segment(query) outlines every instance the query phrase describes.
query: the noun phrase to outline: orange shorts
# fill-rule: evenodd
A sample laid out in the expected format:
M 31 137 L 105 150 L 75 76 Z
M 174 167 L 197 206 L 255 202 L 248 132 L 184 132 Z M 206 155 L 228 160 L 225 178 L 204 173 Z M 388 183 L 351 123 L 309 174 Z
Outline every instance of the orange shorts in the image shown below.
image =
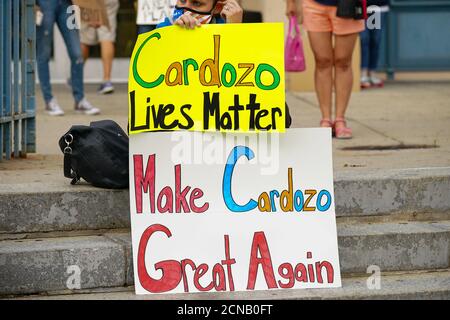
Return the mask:
M 303 25 L 306 30 L 312 32 L 331 32 L 337 35 L 344 35 L 358 33 L 364 30 L 364 20 L 358 20 L 342 18 L 336 16 L 337 6 L 328 6 L 320 4 L 313 0 L 303 0 Z

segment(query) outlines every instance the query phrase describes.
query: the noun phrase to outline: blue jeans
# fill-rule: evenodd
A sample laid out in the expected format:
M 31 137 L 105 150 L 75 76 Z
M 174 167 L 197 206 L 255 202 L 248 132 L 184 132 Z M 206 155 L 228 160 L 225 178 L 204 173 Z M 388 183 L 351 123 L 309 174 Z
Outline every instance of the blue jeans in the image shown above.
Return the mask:
M 71 72 L 72 92 L 76 103 L 80 102 L 84 97 L 83 78 L 83 60 L 80 43 L 79 32 L 76 28 L 70 30 L 67 24 L 68 19 L 72 20 L 71 13 L 67 13 L 68 7 L 72 5 L 71 0 L 38 0 L 37 4 L 40 8 L 43 14 L 43 20 L 41 25 L 36 27 L 36 50 L 37 66 L 40 85 L 45 102 L 47 103 L 53 98 L 50 80 L 49 62 L 51 57 L 53 38 L 53 27 L 56 22 L 65 43 L 71 62 Z M 54 55 L 59 54 L 56 51 Z
M 382 37 L 382 33 L 385 28 L 386 13 L 381 13 L 380 17 L 381 21 L 381 29 L 368 29 L 367 25 L 364 31 L 360 33 L 361 49 L 361 69 L 372 71 L 376 70 L 378 65 L 380 46 Z

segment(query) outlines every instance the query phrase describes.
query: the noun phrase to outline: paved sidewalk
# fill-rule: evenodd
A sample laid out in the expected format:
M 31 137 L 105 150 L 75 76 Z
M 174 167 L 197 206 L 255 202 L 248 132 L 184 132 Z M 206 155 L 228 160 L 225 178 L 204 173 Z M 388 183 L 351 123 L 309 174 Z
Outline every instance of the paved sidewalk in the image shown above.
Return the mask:
M 411 82 L 403 81 L 387 83 L 385 89 L 373 89 L 353 94 L 347 115 L 349 124 L 354 130 L 354 140 L 333 140 L 334 171 L 352 170 L 445 167 L 450 167 L 450 82 L 444 80 L 433 82 Z M 45 114 L 43 103 L 39 88 L 37 88 L 37 154 L 30 154 L 27 159 L 0 162 L 0 184 L 51 181 L 69 183 L 62 175 L 62 156 L 57 144 L 58 139 L 74 124 L 88 124 L 92 120 L 113 119 L 126 129 L 127 117 L 127 85 L 116 85 L 116 93 L 104 96 L 96 94 L 96 86 L 88 85 L 86 89 L 88 99 L 103 112 L 97 116 L 76 115 L 73 110 L 73 102 L 69 89 L 63 85 L 54 85 L 54 93 L 66 113 L 64 117 L 52 117 Z M 320 114 L 314 93 L 288 93 L 287 98 L 293 118 L 293 127 L 317 127 L 320 119 Z M 419 147 L 424 144 L 430 148 L 406 149 L 394 150 L 398 147 Z M 345 150 L 352 147 L 357 150 Z

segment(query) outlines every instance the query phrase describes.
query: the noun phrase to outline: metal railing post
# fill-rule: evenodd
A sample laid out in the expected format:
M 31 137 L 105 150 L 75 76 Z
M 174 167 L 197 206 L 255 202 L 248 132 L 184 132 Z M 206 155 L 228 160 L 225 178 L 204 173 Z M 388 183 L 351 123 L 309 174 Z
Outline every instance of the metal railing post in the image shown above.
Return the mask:
M 12 23 L 11 17 L 12 9 L 12 5 L 11 0 L 7 0 L 5 3 L 4 8 L 6 12 L 4 19 L 4 25 L 5 29 L 4 36 L 4 41 L 1 50 L 3 51 L 4 63 L 4 81 L 3 85 L 4 89 L 4 117 L 6 121 L 4 124 L 4 145 L 5 157 L 7 160 L 11 158 L 11 151 L 12 137 L 11 133 L 12 125 L 11 102 L 11 94 L 12 90 L 11 77 L 11 61 Z
M 19 63 L 20 55 L 19 57 L 20 51 L 20 1 L 13 1 L 13 66 L 14 74 L 13 72 L 14 79 L 13 86 L 14 106 L 14 110 L 13 112 L 15 117 L 20 116 L 19 107 L 20 102 L 19 99 L 19 93 L 20 85 L 19 81 L 20 69 Z M 15 118 L 14 123 L 14 131 L 13 135 L 14 143 L 14 158 L 18 158 L 20 155 L 19 151 L 20 145 L 19 146 L 20 139 L 19 130 L 20 120 L 17 118 Z
M 0 60 L 0 162 L 3 158 L 4 147 L 3 144 L 3 130 L 4 126 L 3 124 L 4 102 L 3 83 L 5 76 L 4 77 L 3 66 L 3 54 Z M 4 1 L 0 1 L 0 46 L 3 45 L 3 37 L 5 32 L 4 28 L 4 18 L 6 13 L 5 9 L 5 5 Z
M 0 118 L 0 160 L 21 156 L 25 157 L 27 153 L 36 151 L 35 118 L 35 45 L 36 41 L 35 22 L 35 0 L 0 0 Z
M 24 40 L 26 52 L 26 58 L 22 64 L 26 71 L 26 79 L 25 83 L 26 89 L 26 114 L 27 118 L 26 125 L 26 152 L 32 153 L 36 152 L 36 123 L 35 116 L 36 112 L 35 107 L 36 107 L 35 98 L 35 72 L 36 50 L 36 35 L 35 14 L 34 10 L 35 4 L 35 0 L 25 0 L 26 6 L 26 12 L 25 19 L 26 23 L 25 32 L 26 36 Z
M 26 92 L 27 82 L 25 62 L 27 59 L 26 36 L 25 30 L 27 25 L 26 20 L 26 0 L 21 0 L 21 31 L 20 35 L 21 41 L 21 114 L 25 114 L 27 111 L 27 96 Z M 28 120 L 26 118 L 21 120 L 21 148 L 22 156 L 26 157 L 27 149 L 27 124 Z

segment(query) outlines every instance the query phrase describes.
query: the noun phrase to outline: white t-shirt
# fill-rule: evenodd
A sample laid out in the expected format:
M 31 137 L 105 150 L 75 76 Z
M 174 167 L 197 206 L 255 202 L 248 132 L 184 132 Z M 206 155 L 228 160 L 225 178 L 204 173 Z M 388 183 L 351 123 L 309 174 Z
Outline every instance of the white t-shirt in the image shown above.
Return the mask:
M 138 0 L 137 7 L 137 16 L 136 25 L 155 25 L 164 21 L 165 17 L 171 15 L 176 4 L 176 0 Z

